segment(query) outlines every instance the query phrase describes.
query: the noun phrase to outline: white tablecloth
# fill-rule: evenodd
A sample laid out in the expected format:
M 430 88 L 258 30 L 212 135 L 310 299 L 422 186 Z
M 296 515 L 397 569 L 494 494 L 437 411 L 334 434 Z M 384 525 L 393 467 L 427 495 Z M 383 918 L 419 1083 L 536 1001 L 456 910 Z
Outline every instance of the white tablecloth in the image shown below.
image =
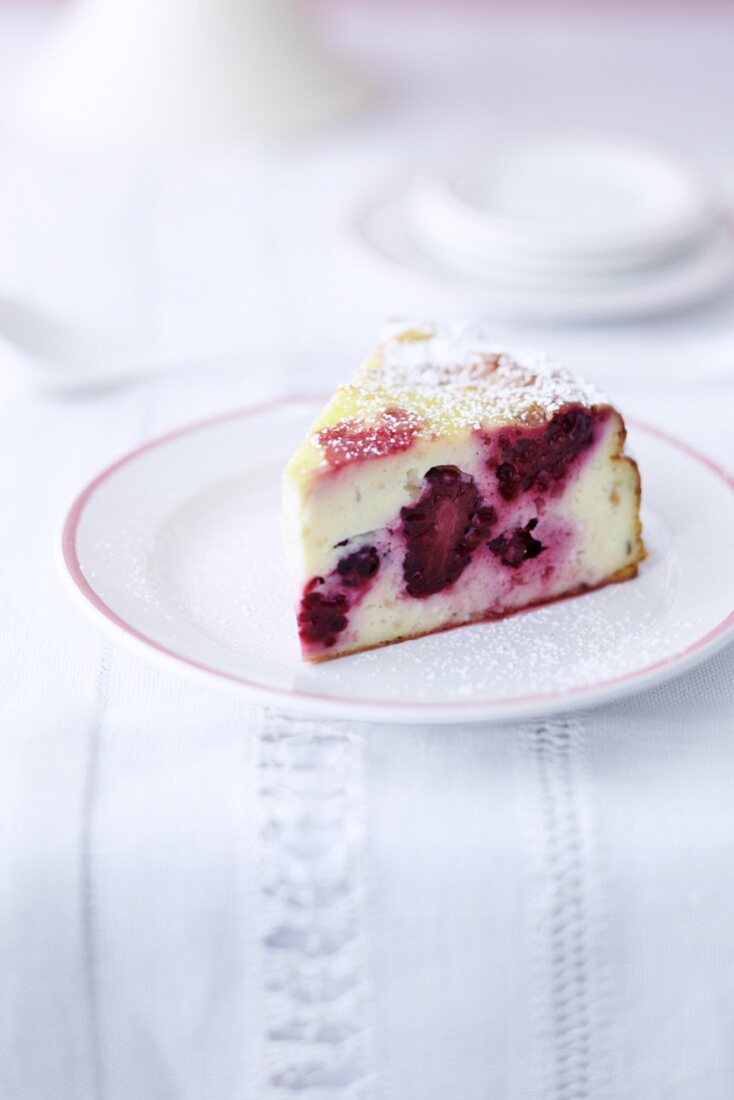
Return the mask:
M 209 358 L 207 364 L 133 388 L 66 401 L 24 393 L 6 379 L 0 418 L 0 1093 L 2 1100 L 263 1100 L 302 1095 L 309 1100 L 571 1100 L 732 1100 L 734 1075 L 734 648 L 670 685 L 598 710 L 519 726 L 431 729 L 310 723 L 258 712 L 235 694 L 166 673 L 100 635 L 72 606 L 58 579 L 52 551 L 57 526 L 74 492 L 106 462 L 169 427 L 273 393 L 327 386 L 353 368 L 384 314 L 403 309 L 402 287 L 370 278 L 341 227 L 363 191 L 449 120 L 462 118 L 482 87 L 509 96 L 518 119 L 531 114 L 519 57 L 506 53 L 514 18 L 507 14 L 483 45 L 486 73 L 437 91 L 413 56 L 396 106 L 313 143 L 269 155 L 222 152 L 133 167 L 39 154 L 7 135 L 0 146 L 0 287 L 88 322 Z M 645 122 L 719 156 L 734 80 L 730 64 L 731 18 L 682 16 L 625 30 L 608 14 L 588 46 L 581 19 L 531 47 L 533 80 L 548 90 L 541 116 L 630 121 L 634 102 Z M 688 381 L 607 380 L 625 410 L 666 427 L 733 467 L 732 383 L 706 380 L 705 361 Z M 680 337 L 699 328 L 727 355 L 727 314 L 713 312 L 639 332 L 640 339 L 674 359 Z M 573 96 L 614 48 L 627 93 L 598 82 L 595 105 Z M 0 40 L 13 59 L 38 12 L 7 8 Z M 377 35 L 369 20 L 347 25 L 344 37 L 364 40 L 386 67 L 399 32 Z

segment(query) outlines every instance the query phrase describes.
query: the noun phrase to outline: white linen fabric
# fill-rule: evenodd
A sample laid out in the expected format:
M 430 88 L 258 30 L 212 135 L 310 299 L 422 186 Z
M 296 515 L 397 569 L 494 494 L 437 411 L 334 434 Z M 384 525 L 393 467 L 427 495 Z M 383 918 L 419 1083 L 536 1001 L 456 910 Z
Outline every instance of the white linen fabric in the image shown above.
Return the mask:
M 59 400 L 6 387 L 0 420 L 0 1092 L 2 1100 L 513 1100 L 732 1100 L 734 1079 L 734 647 L 669 685 L 600 709 L 517 725 L 436 728 L 320 723 L 257 710 L 232 691 L 190 682 L 104 637 L 73 607 L 58 578 L 53 547 L 64 511 L 81 485 L 125 450 L 178 424 L 288 390 L 325 388 L 352 368 L 385 313 L 435 304 L 364 276 L 342 227 L 360 194 L 396 160 L 410 121 L 425 137 L 436 103 L 407 102 L 398 121 L 375 117 L 310 145 L 261 155 L 225 152 L 131 167 L 42 155 L 6 138 L 0 148 L 0 288 L 133 339 L 156 339 L 178 357 L 200 356 L 204 364 L 133 387 Z M 707 384 L 701 374 L 668 386 L 604 378 L 626 412 L 664 426 L 734 468 L 733 383 Z M 656 330 L 661 354 L 674 356 L 680 320 Z

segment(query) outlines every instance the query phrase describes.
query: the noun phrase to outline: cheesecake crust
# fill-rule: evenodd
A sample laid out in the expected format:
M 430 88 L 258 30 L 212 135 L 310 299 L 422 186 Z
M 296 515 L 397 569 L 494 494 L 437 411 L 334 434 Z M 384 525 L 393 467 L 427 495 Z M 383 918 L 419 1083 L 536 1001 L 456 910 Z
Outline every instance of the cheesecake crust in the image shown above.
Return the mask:
M 581 585 L 571 591 L 546 599 L 541 599 L 520 607 L 501 612 L 483 612 L 461 622 L 443 624 L 439 627 L 402 635 L 371 645 L 356 646 L 333 653 L 328 651 L 314 656 L 303 656 L 306 663 L 319 664 L 373 650 L 385 648 L 398 643 L 412 640 L 434 634 L 452 631 L 484 622 L 497 622 L 590 593 L 637 577 L 639 569 L 637 561 L 621 568 L 612 575 L 593 585 Z M 641 561 L 647 555 L 643 548 Z

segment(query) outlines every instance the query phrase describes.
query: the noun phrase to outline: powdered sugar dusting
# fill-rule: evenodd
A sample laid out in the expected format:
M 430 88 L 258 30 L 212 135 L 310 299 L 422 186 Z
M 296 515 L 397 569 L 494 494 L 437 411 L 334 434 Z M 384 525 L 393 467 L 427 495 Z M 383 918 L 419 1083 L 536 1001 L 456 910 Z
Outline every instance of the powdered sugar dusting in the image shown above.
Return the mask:
M 385 337 L 374 357 L 358 377 L 358 384 L 369 388 L 377 384 L 398 390 L 432 390 L 447 403 L 457 403 L 467 423 L 524 420 L 529 411 L 541 410 L 547 420 L 562 406 L 572 403 L 590 406 L 608 403 L 605 395 L 590 383 L 572 374 L 545 352 L 531 349 L 510 351 L 498 345 L 481 325 L 461 323 L 443 327 L 425 323 L 411 324 L 393 322 L 386 326 Z
M 534 426 L 547 422 L 560 409 L 572 403 L 588 407 L 607 404 L 606 398 L 596 387 L 570 373 L 545 353 L 533 350 L 509 351 L 503 348 L 479 325 L 463 324 L 441 327 L 432 324 L 400 322 L 387 325 L 381 344 L 352 381 L 339 388 L 317 424 L 309 440 L 312 458 L 306 464 L 335 464 L 402 451 L 417 438 L 517 424 Z M 334 432 L 341 452 L 329 448 Z M 405 425 L 409 423 L 412 435 L 406 443 Z

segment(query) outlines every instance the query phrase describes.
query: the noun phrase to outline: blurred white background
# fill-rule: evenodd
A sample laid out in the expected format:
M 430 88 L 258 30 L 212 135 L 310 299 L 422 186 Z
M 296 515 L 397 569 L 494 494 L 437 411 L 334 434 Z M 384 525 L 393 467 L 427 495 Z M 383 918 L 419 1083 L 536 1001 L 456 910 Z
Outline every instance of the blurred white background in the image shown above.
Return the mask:
M 319 4 L 312 11 L 322 38 L 359 85 L 372 87 L 366 107 L 340 124 L 304 132 L 292 140 L 239 141 L 217 133 L 208 144 L 195 132 L 187 149 L 180 136 L 154 150 L 146 126 L 141 127 L 141 152 L 132 152 L 138 106 L 133 96 L 128 129 L 110 128 L 87 140 L 28 123 L 28 84 L 52 98 L 57 71 L 47 62 L 69 4 L 5 2 L 1 5 L 0 286 L 3 295 L 44 309 L 85 334 L 111 341 L 111 353 L 167 361 L 207 361 L 264 351 L 300 387 L 317 383 L 312 358 L 334 378 L 361 353 L 384 316 L 399 313 L 484 313 L 492 319 L 500 337 L 549 344 L 589 373 L 655 373 L 665 341 L 666 374 L 726 374 L 734 342 L 730 297 L 696 311 L 673 309 L 661 321 L 613 326 L 602 338 L 579 331 L 522 330 L 496 310 L 491 294 L 468 296 L 380 264 L 354 232 L 360 215 L 376 196 L 428 159 L 453 150 L 478 157 L 515 133 L 583 127 L 583 132 L 618 133 L 665 141 L 694 159 L 724 206 L 734 195 L 728 116 L 734 78 L 730 61 L 731 15 L 726 6 L 483 4 Z M 286 89 L 299 78 L 285 64 L 280 79 Z M 90 64 L 89 97 L 104 75 Z M 177 123 L 185 134 L 187 105 Z

